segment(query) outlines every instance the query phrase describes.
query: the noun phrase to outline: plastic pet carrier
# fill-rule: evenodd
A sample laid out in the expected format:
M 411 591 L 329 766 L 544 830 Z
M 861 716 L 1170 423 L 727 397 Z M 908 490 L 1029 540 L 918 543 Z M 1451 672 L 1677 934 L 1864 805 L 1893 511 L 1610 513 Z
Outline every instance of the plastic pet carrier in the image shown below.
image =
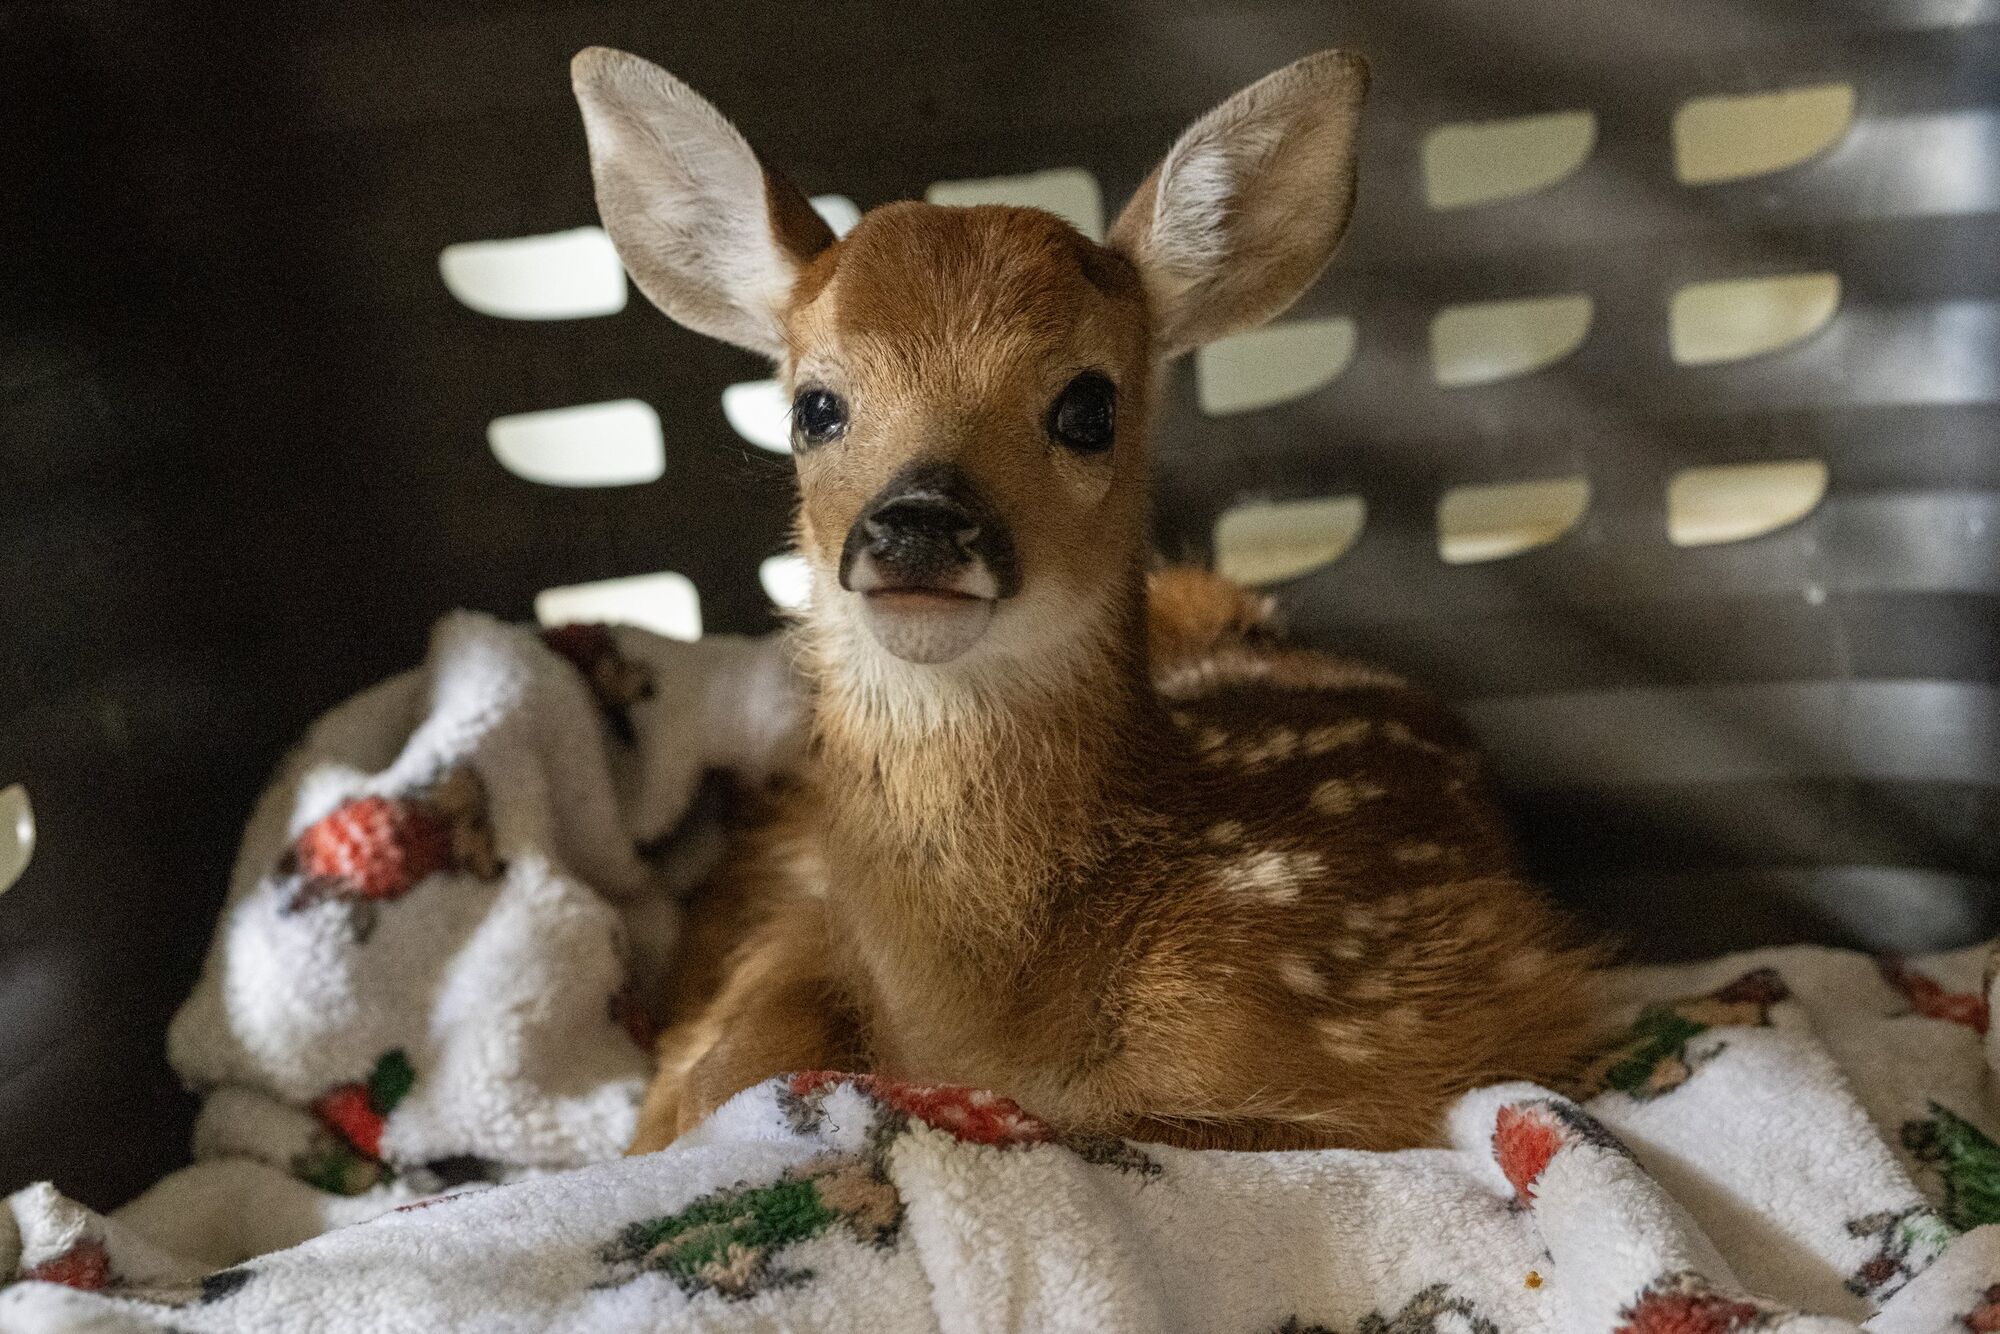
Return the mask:
M 1272 587 L 1296 636 L 1390 662 L 1458 701 L 1492 746 L 1537 875 L 1639 956 L 1675 957 L 1786 940 L 1908 949 L 1970 942 L 2000 922 L 2000 7 L 1987 0 L 1741 0 L 1697 6 L 1598 0 L 946 5 L 534 4 L 167 7 L 54 0 L 0 6 L 6 202 L 0 291 L 0 867 L 19 876 L 0 900 L 0 1190 L 49 1176 L 92 1204 L 114 1203 L 185 1156 L 189 1106 L 161 1057 L 164 1023 L 191 986 L 250 799 L 291 738 L 332 702 L 419 659 L 431 620 L 456 605 L 551 619 L 629 617 L 674 633 L 764 630 L 797 581 L 784 555 L 791 491 L 767 366 L 667 323 L 626 282 L 597 224 L 567 59 L 600 42 L 658 59 L 711 98 L 832 217 L 894 198 L 1039 202 L 1098 232 L 1183 125 L 1232 90 L 1314 48 L 1357 46 L 1375 63 L 1357 216 L 1329 275 L 1274 327 L 1210 347 L 1175 370 L 1159 432 L 1159 545 Z

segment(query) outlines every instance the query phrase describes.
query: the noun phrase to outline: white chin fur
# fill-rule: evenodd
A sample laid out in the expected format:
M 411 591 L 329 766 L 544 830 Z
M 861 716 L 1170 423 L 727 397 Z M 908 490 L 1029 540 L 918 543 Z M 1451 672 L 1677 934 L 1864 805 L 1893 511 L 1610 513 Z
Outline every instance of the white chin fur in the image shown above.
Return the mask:
M 863 598 L 865 621 L 877 642 L 892 655 L 914 663 L 930 665 L 946 663 L 964 655 L 985 633 L 994 614 L 994 602 L 988 599 L 960 599 L 919 607 L 881 605 L 873 598 Z

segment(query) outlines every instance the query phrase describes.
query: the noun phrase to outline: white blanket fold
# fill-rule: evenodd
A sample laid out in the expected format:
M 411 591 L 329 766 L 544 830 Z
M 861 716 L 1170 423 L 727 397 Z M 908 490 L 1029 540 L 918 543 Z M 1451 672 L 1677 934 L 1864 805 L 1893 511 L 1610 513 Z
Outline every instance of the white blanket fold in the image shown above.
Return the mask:
M 645 1004 L 671 960 L 681 891 L 700 869 L 700 845 L 667 841 L 709 768 L 761 779 L 797 745 L 799 705 L 778 643 L 713 637 L 690 646 L 625 629 L 536 633 L 462 612 L 439 623 L 425 666 L 355 697 L 315 726 L 254 812 L 203 976 L 169 1033 L 172 1064 L 204 1096 L 191 1165 L 108 1217 L 35 1185 L 0 1206 L 0 1330 L 687 1330 L 691 1329 L 1237 1331 L 1247 1334 L 1493 1334 L 1531 1330 L 1695 1334 L 1758 1330 L 1989 1334 L 2000 1331 L 2000 1036 L 1988 1032 L 1996 985 L 1985 948 L 1902 962 L 1798 948 L 1618 974 L 1607 1050 L 1576 1100 L 1524 1084 L 1485 1089 L 1461 1100 L 1445 1148 L 1403 1153 L 1202 1153 L 1111 1141 L 1072 1142 L 994 1094 L 806 1072 L 747 1091 L 670 1151 L 620 1159 L 649 1069 Z

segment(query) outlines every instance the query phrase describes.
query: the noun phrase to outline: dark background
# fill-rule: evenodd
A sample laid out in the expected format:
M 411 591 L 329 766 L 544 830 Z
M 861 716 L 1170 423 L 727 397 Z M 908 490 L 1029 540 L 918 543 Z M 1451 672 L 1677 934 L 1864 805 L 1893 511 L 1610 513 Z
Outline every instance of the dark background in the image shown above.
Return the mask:
M 1200 557 L 1216 515 L 1239 496 L 1366 495 L 1372 523 L 1351 556 L 1282 590 L 1302 635 L 1389 658 L 1539 741 L 1501 758 L 1537 869 L 1573 903 L 1659 957 L 1773 939 L 1945 944 L 1992 930 L 2000 866 L 1999 533 L 2000 307 L 2000 4 L 1882 0 L 1659 4 L 1656 0 L 1381 0 L 1375 3 L 851 3 L 170 5 L 0 2 L 0 782 L 26 782 L 41 820 L 37 861 L 0 904 L 0 1191 L 47 1175 L 90 1204 L 115 1203 L 185 1157 L 188 1104 L 160 1057 L 165 1019 L 190 987 L 250 798 L 283 747 L 320 709 L 418 658 L 432 617 L 461 604 L 524 618 L 543 587 L 668 568 L 695 580 L 712 631 L 768 626 L 756 563 L 784 543 L 788 468 L 739 441 L 721 417 L 720 388 L 767 372 L 752 358 L 671 327 L 638 298 L 617 317 L 531 324 L 478 316 L 446 294 L 436 256 L 450 242 L 555 231 L 596 221 L 566 62 L 584 44 L 621 45 L 665 64 L 711 96 L 802 188 L 872 203 L 920 195 L 929 181 L 1074 165 L 1096 172 L 1112 213 L 1185 122 L 1239 86 L 1314 48 L 1354 44 L 1375 61 L 1360 207 L 1344 255 L 1299 313 L 1355 315 L 1364 333 L 1355 365 L 1327 391 L 1259 414 L 1204 421 L 1182 369 L 1162 427 L 1161 544 Z M 1673 181 L 1668 123 L 1686 96 L 1852 79 L 1862 108 L 1851 140 L 1809 166 L 1743 183 L 1689 190 Z M 1531 198 L 1439 215 L 1422 205 L 1417 144 L 1440 121 L 1591 107 L 1600 146 L 1580 173 Z M 1843 277 L 1842 313 L 1807 345 L 1754 363 L 1691 371 L 1666 357 L 1665 301 L 1686 280 L 1832 268 Z M 666 423 L 668 475 L 652 485 L 594 492 L 535 486 L 501 469 L 482 435 L 496 414 L 631 396 L 652 402 Z M 1588 290 L 1598 315 L 1585 348 L 1545 374 L 1469 392 L 1431 385 L 1424 330 L 1444 301 Z M 1739 546 L 1677 551 L 1662 532 L 1664 479 L 1689 463 L 1824 457 L 1833 491 L 1803 524 Z M 1557 544 L 1492 566 L 1446 567 L 1435 559 L 1432 508 L 1446 485 L 1584 472 L 1596 490 L 1585 524 Z M 1911 165 L 1866 131 L 1904 116 L 1960 117 L 1972 128 L 1948 162 Z M 1739 762 L 1711 769 L 1660 716 L 1722 728 Z M 1944 712 L 1861 686 L 1902 680 L 1943 686 Z

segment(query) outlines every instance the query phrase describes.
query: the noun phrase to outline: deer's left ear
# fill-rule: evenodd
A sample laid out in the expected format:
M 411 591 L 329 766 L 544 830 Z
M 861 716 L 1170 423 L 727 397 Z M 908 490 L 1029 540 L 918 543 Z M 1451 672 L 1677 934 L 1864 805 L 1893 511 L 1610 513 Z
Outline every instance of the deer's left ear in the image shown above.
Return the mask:
M 1333 50 L 1310 55 L 1246 88 L 1193 124 L 1139 189 L 1109 232 L 1108 244 L 1137 264 L 1153 307 L 1155 350 L 1169 356 L 1264 322 L 1288 307 L 1323 271 L 1344 231 L 1354 203 L 1359 119 L 1369 80 L 1367 63 L 1355 53 Z
M 691 329 L 779 359 L 785 352 L 783 313 L 800 268 L 834 240 L 831 230 L 790 182 L 764 169 L 745 139 L 711 104 L 669 73 L 636 56 L 606 48 L 590 48 L 572 62 L 573 87 L 584 119 L 600 216 L 626 268 L 643 292 L 667 315 Z

